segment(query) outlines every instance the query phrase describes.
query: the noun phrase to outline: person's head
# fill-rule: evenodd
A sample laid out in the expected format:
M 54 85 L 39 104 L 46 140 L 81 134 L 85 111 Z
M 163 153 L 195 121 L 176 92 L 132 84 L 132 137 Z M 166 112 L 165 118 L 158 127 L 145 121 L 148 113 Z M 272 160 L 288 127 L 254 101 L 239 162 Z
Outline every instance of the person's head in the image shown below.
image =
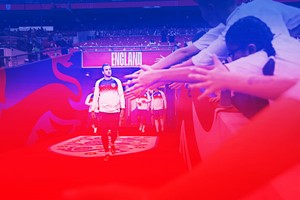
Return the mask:
M 198 4 L 199 7 L 201 11 L 202 18 L 213 27 L 219 24 L 219 23 L 223 23 L 225 24 L 228 17 L 236 7 L 237 6 L 236 1 L 237 0 L 195 0 Z
M 111 66 L 108 64 L 106 63 L 102 65 L 102 73 L 104 76 L 104 78 L 111 78 L 112 74 Z
M 263 49 L 269 56 L 274 56 L 276 52 L 275 51 L 272 45 L 273 36 L 274 36 L 270 29 L 264 22 L 257 18 L 252 16 L 248 16 L 241 19 L 234 23 L 228 30 L 225 37 L 227 48 L 229 52 L 229 55 L 233 61 L 239 58 L 247 56 Z

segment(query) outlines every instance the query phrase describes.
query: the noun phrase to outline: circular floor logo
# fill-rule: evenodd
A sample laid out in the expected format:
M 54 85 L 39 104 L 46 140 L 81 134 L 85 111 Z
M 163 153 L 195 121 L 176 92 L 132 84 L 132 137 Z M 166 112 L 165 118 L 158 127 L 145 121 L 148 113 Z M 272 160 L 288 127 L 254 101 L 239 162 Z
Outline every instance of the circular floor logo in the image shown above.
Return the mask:
M 85 157 L 100 157 L 104 156 L 104 151 L 101 140 L 101 136 L 78 136 L 67 140 L 51 146 L 50 150 L 57 153 L 70 156 Z M 155 145 L 157 140 L 157 136 L 119 136 L 115 143 L 116 151 L 116 155 L 128 154 L 135 153 L 152 149 Z

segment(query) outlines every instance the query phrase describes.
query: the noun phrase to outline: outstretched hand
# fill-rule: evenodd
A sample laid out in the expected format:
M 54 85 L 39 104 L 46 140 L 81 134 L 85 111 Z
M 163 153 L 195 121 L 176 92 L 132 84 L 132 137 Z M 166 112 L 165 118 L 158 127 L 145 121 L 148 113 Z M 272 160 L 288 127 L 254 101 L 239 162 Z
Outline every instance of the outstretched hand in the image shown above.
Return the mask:
M 129 87 L 125 92 L 125 97 L 131 99 L 137 98 L 139 96 L 145 93 L 149 87 L 150 88 L 156 81 L 156 75 L 155 70 L 153 70 L 150 66 L 144 65 L 143 64 L 140 68 L 142 69 L 139 71 L 130 75 L 126 75 L 125 78 L 129 78 L 132 80 L 128 80 L 125 84 L 126 86 L 130 86 Z
M 209 70 L 201 68 L 193 68 L 192 72 L 189 76 L 190 79 L 195 81 L 196 83 L 189 84 L 190 88 L 205 88 L 206 90 L 198 97 L 199 99 L 209 95 L 218 91 L 222 89 L 224 89 L 227 79 L 228 74 L 230 73 L 227 68 L 223 65 L 219 59 L 218 59 L 215 54 L 213 57 L 214 67 L 212 70 Z

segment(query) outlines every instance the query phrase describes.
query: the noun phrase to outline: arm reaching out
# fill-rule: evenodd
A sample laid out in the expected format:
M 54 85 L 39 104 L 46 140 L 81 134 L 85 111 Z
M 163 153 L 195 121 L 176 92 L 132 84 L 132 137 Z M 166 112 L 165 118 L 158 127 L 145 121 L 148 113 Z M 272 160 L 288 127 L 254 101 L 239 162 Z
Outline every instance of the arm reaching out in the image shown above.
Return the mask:
M 189 74 L 189 79 L 193 79 L 196 83 L 190 85 L 191 88 L 206 88 L 206 91 L 198 98 L 200 98 L 214 92 L 218 91 L 222 89 L 228 89 L 245 93 L 263 98 L 270 99 L 275 99 L 279 97 L 283 92 L 287 90 L 294 85 L 297 81 L 297 79 L 277 77 L 275 76 L 267 76 L 251 75 L 241 74 L 229 72 L 216 56 L 213 57 L 215 67 L 213 70 L 209 70 L 198 68 L 193 68 L 193 71 Z
M 133 79 L 126 83 L 126 85 L 131 85 L 129 90 L 127 90 L 127 94 L 126 97 L 131 99 L 136 97 L 145 92 L 147 88 L 151 85 L 150 83 L 146 84 L 145 82 L 141 83 L 139 79 L 143 79 L 143 74 L 148 71 L 160 70 L 163 69 L 171 67 L 173 65 L 180 63 L 185 60 L 196 54 L 200 51 L 198 48 L 193 45 L 192 45 L 185 47 L 178 50 L 172 53 L 151 66 L 141 66 L 141 70 L 139 70 L 132 74 L 128 75 L 125 76 L 125 78 Z M 155 78 L 156 75 L 150 75 L 154 78 Z M 151 76 L 147 74 L 146 77 L 147 77 Z M 187 62 L 185 65 L 183 66 L 187 66 Z M 179 65 L 181 67 L 184 65 Z M 151 79 L 150 82 L 152 81 Z
M 166 57 L 162 59 L 158 62 L 152 65 L 151 68 L 156 70 L 159 69 L 164 69 L 170 67 L 174 65 L 182 62 L 190 58 L 191 56 L 195 55 L 201 51 L 195 46 L 193 45 L 191 45 L 186 47 L 178 49 L 178 50 L 170 54 Z
M 155 84 L 159 83 L 163 84 L 171 82 L 195 82 L 195 78 L 190 78 L 189 75 L 195 71 L 196 66 L 192 66 L 184 68 L 173 68 L 162 70 L 154 70 L 149 68 L 149 66 L 143 66 L 140 68 L 144 70 L 144 72 L 143 73 L 139 75 L 139 77 L 135 79 L 130 80 L 125 84 L 129 85 L 133 84 L 134 85 L 127 90 L 126 91 L 126 97 L 131 98 L 135 98 L 142 93 Z M 211 68 L 211 66 L 202 66 L 206 68 Z M 133 76 L 131 75 L 130 75 L 131 78 Z

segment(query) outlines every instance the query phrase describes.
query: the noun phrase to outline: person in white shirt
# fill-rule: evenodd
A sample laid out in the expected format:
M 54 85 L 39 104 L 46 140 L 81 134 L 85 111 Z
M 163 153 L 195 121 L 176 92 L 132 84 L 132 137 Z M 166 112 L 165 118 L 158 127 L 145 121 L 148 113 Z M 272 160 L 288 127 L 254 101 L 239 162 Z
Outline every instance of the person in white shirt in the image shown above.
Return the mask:
M 145 128 L 146 126 L 149 109 L 149 105 L 151 101 L 150 96 L 148 92 L 145 92 L 144 95 L 143 95 L 136 99 L 137 107 L 137 114 L 139 125 L 139 132 L 140 130 L 143 134 L 145 132 Z
M 229 89 L 240 92 L 254 95 L 260 97 L 274 100 L 279 97 L 282 93 L 297 83 L 300 78 L 300 59 L 296 52 L 300 52 L 300 44 L 296 39 L 286 36 L 285 43 L 280 43 L 275 37 L 272 41 L 273 35 L 264 22 L 257 18 L 249 16 L 238 20 L 228 31 L 226 37 L 226 43 L 232 58 L 236 61 L 223 65 L 215 56 L 214 61 L 214 70 L 208 70 L 195 68 L 189 76 L 190 81 L 198 82 L 190 85 L 191 88 L 207 88 L 202 97 L 220 89 Z M 299 92 L 295 90 L 289 90 L 289 95 L 295 98 L 300 98 Z M 267 74 L 272 76 L 262 76 Z M 277 49 L 275 53 L 275 45 Z M 245 59 L 249 57 L 253 59 Z
M 87 125 L 88 127 L 92 127 L 93 129 L 94 134 L 96 134 L 97 133 L 99 117 L 98 115 L 99 113 L 99 108 L 96 109 L 93 115 L 92 112 L 93 114 L 92 109 L 92 105 L 93 101 L 94 93 L 95 88 L 93 86 L 92 92 L 87 96 L 85 101 L 85 105 L 89 106 L 88 111 L 88 116 Z
M 112 70 L 110 64 L 104 64 L 102 67 L 102 73 L 104 77 L 95 82 L 95 87 L 94 96 L 92 106 L 92 112 L 96 111 L 99 105 L 99 114 L 101 125 L 101 137 L 103 145 L 105 152 L 105 156 L 104 160 L 107 161 L 109 157 L 109 147 L 108 132 L 110 131 L 111 135 L 110 148 L 112 154 L 115 154 L 116 149 L 114 143 L 117 138 L 120 119 L 122 119 L 124 115 L 125 104 L 125 100 L 124 95 L 122 84 L 120 80 L 112 76 Z
M 215 0 L 197 0 L 203 16 L 209 23 L 213 19 L 209 19 L 212 15 L 216 17 L 216 22 L 221 22 L 226 25 L 225 29 L 223 31 L 216 40 L 215 40 L 203 51 L 193 57 L 192 60 L 193 64 L 197 66 L 200 65 L 208 65 L 212 64 L 212 55 L 217 55 L 221 60 L 226 59 L 228 53 L 225 42 L 225 37 L 226 33 L 231 26 L 233 24 L 238 20 L 244 17 L 249 16 L 253 16 L 258 18 L 264 22 L 271 30 L 271 32 L 275 34 L 275 38 L 278 35 L 284 35 L 289 36 L 289 30 L 292 30 L 298 27 L 300 23 L 300 9 L 295 7 L 290 6 L 271 0 L 255 0 L 248 3 L 244 3 L 239 6 L 236 5 L 235 0 L 225 0 L 221 1 Z M 193 45 L 198 46 L 197 41 Z
M 160 90 L 157 88 L 155 88 L 151 96 L 151 110 L 153 114 L 154 120 L 155 125 L 156 133 L 163 132 L 164 132 L 164 114 L 165 110 L 167 107 L 167 103 L 166 98 L 164 92 Z

